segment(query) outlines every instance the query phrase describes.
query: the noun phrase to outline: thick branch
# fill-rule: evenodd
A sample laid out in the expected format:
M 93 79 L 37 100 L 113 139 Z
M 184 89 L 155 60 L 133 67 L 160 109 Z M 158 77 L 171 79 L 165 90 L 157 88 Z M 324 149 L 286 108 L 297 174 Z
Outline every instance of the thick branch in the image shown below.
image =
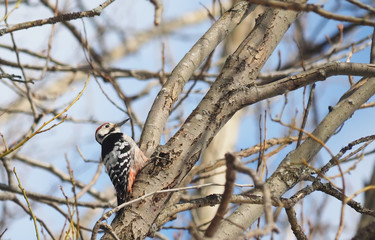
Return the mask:
M 314 156 L 318 153 L 323 146 L 312 138 L 308 138 L 305 142 L 300 145 L 295 151 L 289 153 L 272 176 L 266 181 L 274 197 L 278 198 L 300 181 L 304 174 L 308 174 L 308 170 L 303 163 L 303 159 L 308 162 L 312 160 Z M 334 133 L 338 127 L 348 119 L 354 112 L 357 109 L 373 95 L 375 94 L 375 78 L 366 78 L 352 88 L 356 89 L 350 92 L 346 97 L 342 99 L 324 119 L 311 134 L 322 142 L 326 142 Z M 222 225 L 219 229 L 217 235 L 222 237 L 217 239 L 224 239 L 242 234 L 242 229 L 237 227 L 240 226 L 244 229 L 248 228 L 251 224 L 263 214 L 263 210 L 262 206 L 242 204 L 228 219 L 230 221 L 223 221 Z M 259 191 L 253 194 L 262 194 Z M 231 223 L 234 222 L 236 226 Z
M 267 9 L 257 22 L 253 30 L 233 55 L 227 61 L 221 73 L 204 98 L 177 133 L 162 147 L 152 157 L 153 161 L 137 176 L 137 180 L 134 185 L 134 198 L 156 190 L 173 187 L 180 183 L 196 162 L 201 151 L 226 122 L 230 119 L 232 115 L 242 107 L 242 102 L 231 102 L 229 98 L 235 94 L 237 89 L 242 89 L 246 86 L 251 86 L 256 89 L 254 83 L 262 67 L 288 29 L 290 25 L 297 17 L 297 13 L 293 11 L 284 11 Z M 143 238 L 153 233 L 154 221 L 169 199 L 170 194 L 165 193 L 135 204 L 114 219 L 112 226 L 119 238 Z M 191 74 L 175 72 L 182 75 L 173 82 L 166 84 L 169 88 L 163 87 L 155 103 L 156 108 L 151 111 L 157 111 L 149 115 L 156 122 L 153 127 L 149 120 L 150 126 L 146 126 L 143 134 L 151 134 L 147 141 L 143 139 L 143 147 L 148 151 L 154 148 L 159 141 L 161 128 L 164 124 L 170 108 L 185 81 Z M 222 16 L 227 18 L 233 14 L 232 10 Z M 189 61 L 188 66 L 198 67 L 195 62 Z M 244 2 L 239 2 L 236 6 L 248 7 Z M 237 14 L 242 14 L 244 10 L 238 10 Z M 257 99 L 266 98 L 266 95 L 262 95 Z M 181 70 L 191 71 L 180 66 Z M 200 39 L 203 43 L 210 40 Z M 103 239 L 108 239 L 106 234 Z
M 245 1 L 241 1 L 236 4 L 219 19 L 198 41 L 173 70 L 171 75 L 163 86 L 155 100 L 149 113 L 140 139 L 141 149 L 145 152 L 146 156 L 150 156 L 154 152 L 155 147 L 159 145 L 161 136 L 169 114 L 174 104 L 186 83 L 190 78 L 194 72 L 204 60 L 216 47 L 242 20 L 250 11 L 249 6 L 251 5 Z

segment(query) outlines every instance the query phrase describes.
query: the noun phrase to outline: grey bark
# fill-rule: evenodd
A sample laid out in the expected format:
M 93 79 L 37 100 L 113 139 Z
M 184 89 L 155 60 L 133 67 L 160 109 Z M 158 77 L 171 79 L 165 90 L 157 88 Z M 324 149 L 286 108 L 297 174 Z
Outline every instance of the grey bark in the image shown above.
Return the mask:
M 136 197 L 155 190 L 174 187 L 179 183 L 194 165 L 197 160 L 201 150 L 206 146 L 220 129 L 239 109 L 248 104 L 257 102 L 268 97 L 259 92 L 254 83 L 261 68 L 298 14 L 292 11 L 287 11 L 267 9 L 257 22 L 255 27 L 249 35 L 232 56 L 229 57 L 220 75 L 201 102 L 185 122 L 178 132 L 163 146 L 159 148 L 153 156 L 152 164 L 148 165 L 139 175 L 133 195 Z M 172 105 L 185 83 L 194 70 L 209 52 L 201 48 L 213 38 L 217 45 L 219 40 L 227 35 L 220 32 L 213 35 L 209 30 L 185 57 L 176 68 L 167 82 L 159 93 L 146 122 L 141 141 L 141 145 L 147 154 L 151 154 L 160 140 L 161 132 Z M 143 238 L 154 231 L 152 223 L 167 202 L 170 194 L 158 194 L 153 198 L 131 206 L 113 221 L 112 226 L 118 236 L 122 239 Z M 239 22 L 247 11 L 249 4 L 245 1 L 239 1 L 229 13 L 223 15 L 225 20 L 229 17 L 234 18 Z M 248 95 L 248 90 L 258 94 Z M 216 29 L 218 23 L 211 28 Z M 225 25 L 216 30 L 222 30 Z M 106 234 L 103 239 L 109 239 Z M 238 23 L 229 25 L 234 27 Z
M 134 188 L 134 197 L 138 197 L 156 190 L 176 187 L 180 183 L 195 164 L 201 152 L 227 121 L 241 108 L 271 97 L 291 91 L 307 85 L 313 82 L 324 80 L 329 76 L 330 72 L 323 68 L 313 74 L 315 78 L 308 75 L 304 78 L 292 77 L 283 79 L 260 86 L 256 85 L 255 81 L 262 67 L 292 23 L 298 16 L 298 12 L 281 10 L 267 9 L 263 15 L 258 19 L 254 28 L 232 56 L 228 58 L 219 76 L 200 103 L 187 119 L 181 128 L 164 146 L 156 147 L 160 139 L 162 127 L 165 123 L 171 108 L 186 81 L 209 51 L 201 49 L 213 37 L 226 37 L 222 33 L 215 35 L 206 35 L 193 47 L 193 51 L 187 54 L 160 92 L 148 117 L 144 131 L 141 145 L 149 155 L 156 150 L 152 157 L 152 162 L 139 175 Z M 166 204 L 170 205 L 170 193 L 156 194 L 152 198 L 134 204 L 117 216 L 111 225 L 120 239 L 136 239 L 151 236 L 158 227 L 153 223 Z M 312 139 L 307 139 L 301 146 L 287 156 L 274 174 L 266 182 L 274 197 L 280 197 L 311 171 L 301 164 L 302 158 L 308 161 L 312 159 L 323 146 Z M 312 133 L 324 143 L 343 122 L 351 116 L 355 110 L 375 93 L 375 82 L 373 78 L 362 80 L 362 84 L 340 101 Z M 214 239 L 231 239 L 240 237 L 243 233 L 263 212 L 263 206 L 243 204 L 223 222 Z M 247 2 L 241 2 L 235 7 L 241 7 L 235 12 L 243 14 L 248 7 Z M 223 17 L 232 17 L 233 9 Z M 102 239 L 108 239 L 109 235 L 105 235 Z M 331 74 L 336 71 L 331 69 Z

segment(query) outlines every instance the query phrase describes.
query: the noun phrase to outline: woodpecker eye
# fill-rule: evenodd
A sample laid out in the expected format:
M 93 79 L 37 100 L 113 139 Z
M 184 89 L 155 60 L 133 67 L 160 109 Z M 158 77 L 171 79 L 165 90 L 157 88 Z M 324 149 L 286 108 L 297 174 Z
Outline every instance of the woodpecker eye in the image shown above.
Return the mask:
M 110 127 L 108 123 L 107 125 L 106 123 L 105 128 L 109 128 Z

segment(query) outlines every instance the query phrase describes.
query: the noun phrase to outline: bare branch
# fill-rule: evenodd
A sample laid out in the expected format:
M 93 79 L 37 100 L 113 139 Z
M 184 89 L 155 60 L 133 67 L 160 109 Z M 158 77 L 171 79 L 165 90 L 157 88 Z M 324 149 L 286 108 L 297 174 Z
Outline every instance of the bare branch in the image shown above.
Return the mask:
M 283 2 L 275 0 L 248 0 L 249 2 L 262 5 L 269 7 L 282 9 L 285 10 L 303 11 L 310 12 L 314 12 L 324 17 L 329 19 L 333 19 L 339 21 L 351 22 L 357 24 L 371 26 L 375 26 L 375 22 L 362 18 L 358 18 L 349 16 L 345 16 L 337 14 L 324 10 L 321 6 L 313 4 L 308 4 L 292 2 Z
M 150 0 L 150 2 L 154 5 L 155 9 L 154 25 L 157 26 L 160 24 L 163 10 L 163 5 L 161 1 L 157 0 Z
M 99 16 L 103 10 L 105 8 L 110 4 L 116 0 L 107 0 L 101 4 L 97 7 L 89 11 L 77 12 L 73 13 L 63 14 L 58 16 L 45 19 L 22 23 L 17 24 L 11 27 L 0 29 L 0 36 L 4 35 L 4 34 L 25 29 L 32 27 L 45 25 L 48 24 L 53 24 L 59 22 L 64 22 L 72 20 L 86 17 L 90 17 Z
M 294 234 L 298 240 L 306 240 L 308 239 L 306 235 L 304 233 L 302 228 L 298 223 L 296 216 L 296 214 L 293 207 L 289 208 L 286 208 L 285 210 L 287 214 L 289 222 L 291 226 L 292 230 Z
M 243 1 L 240 1 L 216 22 L 211 27 L 197 42 L 172 71 L 171 75 L 163 86 L 153 104 L 148 116 L 141 136 L 140 143 L 141 149 L 145 152 L 146 156 L 151 156 L 157 146 L 160 142 L 161 134 L 173 105 L 179 96 L 184 86 L 195 70 L 213 50 L 237 25 L 252 9 L 249 9 L 249 4 Z
M 221 220 L 224 219 L 225 213 L 226 215 L 227 210 L 234 187 L 234 185 L 236 177 L 236 173 L 234 168 L 234 164 L 236 159 L 234 155 L 232 154 L 226 153 L 225 156 L 227 164 L 226 165 L 226 178 L 225 189 L 224 191 L 222 200 L 216 213 L 205 233 L 205 237 L 209 237 L 212 238 L 216 232 Z

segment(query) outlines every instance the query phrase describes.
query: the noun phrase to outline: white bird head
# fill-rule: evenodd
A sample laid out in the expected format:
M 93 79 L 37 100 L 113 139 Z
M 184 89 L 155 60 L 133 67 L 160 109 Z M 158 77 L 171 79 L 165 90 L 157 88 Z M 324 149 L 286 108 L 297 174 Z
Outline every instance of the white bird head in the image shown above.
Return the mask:
M 100 144 L 102 144 L 103 140 L 109 135 L 113 133 L 116 133 L 121 132 L 120 127 L 124 124 L 129 120 L 129 118 L 119 123 L 114 124 L 112 123 L 105 123 L 98 127 L 95 133 L 95 137 L 96 141 Z

